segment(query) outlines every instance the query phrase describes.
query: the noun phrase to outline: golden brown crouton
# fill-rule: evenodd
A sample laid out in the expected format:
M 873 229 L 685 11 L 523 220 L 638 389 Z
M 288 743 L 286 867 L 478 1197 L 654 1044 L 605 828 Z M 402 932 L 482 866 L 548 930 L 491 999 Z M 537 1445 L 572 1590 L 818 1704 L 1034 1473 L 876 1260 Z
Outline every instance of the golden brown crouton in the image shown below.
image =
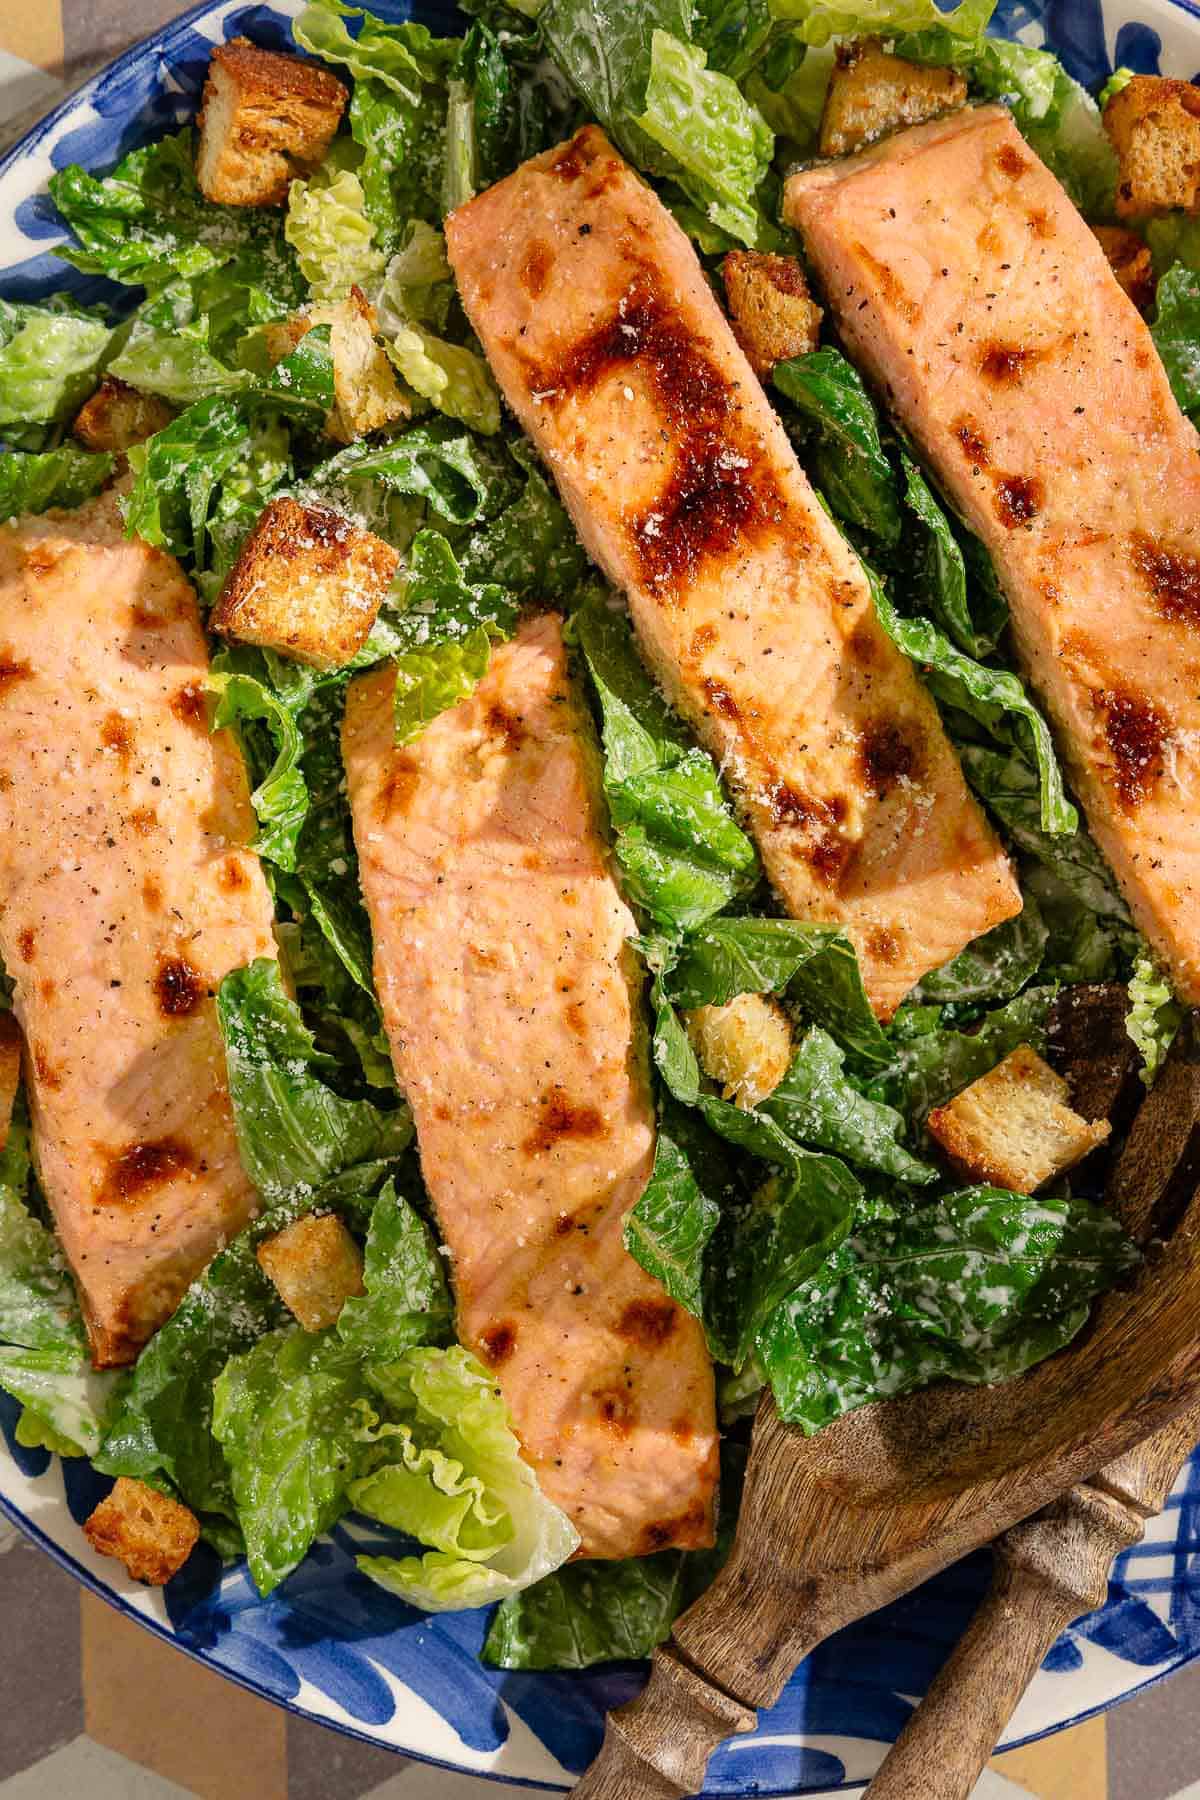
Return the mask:
M 0 1012 L 0 1152 L 6 1147 L 18 1088 L 20 1083 L 22 1046 L 20 1030 L 12 1012 Z
M 227 578 L 211 617 L 211 628 L 224 637 L 271 648 L 320 670 L 334 669 L 349 662 L 367 640 L 400 558 L 390 545 L 335 511 L 284 496 L 268 503 Z
M 926 1127 L 963 1178 L 1029 1194 L 1052 1178 L 1064 1173 L 1110 1136 L 1108 1121 L 1088 1122 L 1068 1105 L 1068 1086 L 1030 1046 L 1021 1046 L 946 1105 L 930 1112 Z
M 802 266 L 795 257 L 734 250 L 723 259 L 722 272 L 734 332 L 754 370 L 765 379 L 777 362 L 814 351 L 818 346 L 822 310 L 811 298 Z
M 922 122 L 965 105 L 968 87 L 964 75 L 950 67 L 917 65 L 883 50 L 878 40 L 868 38 L 839 46 L 825 101 L 819 133 L 819 152 L 826 156 L 848 155 L 894 130 Z
M 348 98 L 346 87 L 326 70 L 294 56 L 265 51 L 241 37 L 214 48 L 203 95 L 196 172 L 199 185 L 207 199 L 224 204 L 261 207 L 283 204 L 292 178 L 310 173 L 323 159 L 338 127 Z
M 88 448 L 95 451 L 122 452 L 163 430 L 175 416 L 172 408 L 159 397 L 142 393 L 117 378 L 106 375 L 95 392 L 76 415 L 73 428 L 75 437 Z
M 745 1109 L 752 1108 L 774 1091 L 786 1072 L 791 1059 L 792 1037 L 790 1020 L 776 1000 L 759 994 L 746 993 L 721 1006 L 704 1006 L 685 1012 L 684 1020 L 689 1038 L 706 1075 L 723 1086 L 723 1095 Z
M 1155 289 L 1152 255 L 1148 245 L 1136 232 L 1122 227 L 1094 226 L 1093 230 L 1121 287 L 1140 310 L 1146 310 L 1154 299 Z
M 306 1215 L 261 1244 L 256 1252 L 259 1264 L 305 1330 L 315 1332 L 335 1324 L 346 1299 L 363 1293 L 363 1258 L 358 1247 L 342 1220 L 333 1214 L 316 1217 Z
M 184 1564 L 199 1539 L 200 1527 L 197 1518 L 187 1507 L 138 1480 L 120 1477 L 109 1495 L 93 1511 L 82 1528 L 88 1540 L 98 1553 L 121 1561 L 132 1578 L 152 1586 L 164 1586 Z
M 1200 206 L 1200 89 L 1185 81 L 1153 76 L 1136 76 L 1107 102 L 1102 120 L 1120 162 L 1115 205 L 1118 216 L 1135 217 L 1181 208 L 1194 213 Z
M 330 327 L 330 351 L 333 364 L 335 403 L 325 426 L 330 435 L 345 443 L 408 418 L 413 410 L 401 390 L 386 352 L 376 338 L 376 314 L 360 288 L 355 285 L 346 299 L 332 306 L 319 306 L 267 327 L 264 335 L 268 354 L 275 363 L 291 353 L 311 328 L 328 323 Z

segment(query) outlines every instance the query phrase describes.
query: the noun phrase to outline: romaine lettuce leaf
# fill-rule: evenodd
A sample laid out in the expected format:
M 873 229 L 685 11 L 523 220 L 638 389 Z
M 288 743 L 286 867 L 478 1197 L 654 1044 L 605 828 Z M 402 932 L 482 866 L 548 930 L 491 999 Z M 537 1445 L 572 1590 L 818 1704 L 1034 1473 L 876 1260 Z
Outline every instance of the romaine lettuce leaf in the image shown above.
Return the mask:
M 500 431 L 500 396 L 485 360 L 473 350 L 441 339 L 418 323 L 411 321 L 399 324 L 385 339 L 386 354 L 411 388 L 446 415 L 490 436 Z
M 956 747 L 969 781 L 1024 856 L 1042 864 L 1075 899 L 1083 909 L 1116 928 L 1130 928 L 1129 912 L 1102 855 L 1083 826 L 1068 834 L 1046 832 L 1042 825 L 1043 809 L 1038 771 L 1017 751 L 998 752 L 973 743 L 961 743 Z
M 76 1294 L 55 1236 L 30 1211 L 12 1188 L 0 1185 L 0 1341 L 38 1351 L 58 1351 L 81 1355 L 85 1341 Z
M 937 1008 L 904 1007 L 891 1028 L 895 1053 L 889 1067 L 871 1073 L 859 1083 L 867 1097 L 886 1102 L 918 1126 L 930 1111 L 983 1075 L 1020 1045 L 1028 1044 L 1040 1052 L 1045 1048 L 1045 1022 L 1057 989 L 1049 985 L 1028 988 L 1005 1005 L 986 1014 L 977 1027 L 968 1033 L 942 1027 Z
M 401 244 L 408 222 L 416 218 L 430 225 L 441 223 L 446 157 L 446 96 L 442 86 L 418 83 L 410 90 L 398 91 L 380 80 L 359 78 L 352 97 L 349 118 L 355 141 L 363 148 L 363 159 L 358 171 L 367 214 L 374 226 L 376 244 L 387 255 Z
M 231 267 L 245 286 L 254 286 L 281 313 L 303 299 L 303 286 L 295 261 L 283 238 L 281 215 L 272 209 L 214 205 L 202 197 L 194 173 L 194 132 L 189 128 L 132 151 L 108 177 L 97 177 L 75 164 L 59 171 L 49 178 L 50 195 L 79 242 L 57 252 L 83 272 L 106 275 L 120 282 L 157 289 L 179 277 L 192 278 L 222 267 Z
M 347 1492 L 364 1455 L 359 1435 L 367 1394 L 360 1355 L 329 1333 L 312 1334 L 294 1326 L 262 1337 L 250 1350 L 230 1357 L 214 1383 L 212 1432 L 225 1453 L 238 1522 L 244 1535 L 249 1568 L 260 1595 L 268 1595 L 303 1559 L 315 1538 L 344 1512 Z
M 1156 962 L 1148 946 L 1144 944 L 1136 958 L 1128 986 L 1129 1010 L 1126 1021 L 1127 1033 L 1137 1047 L 1142 1060 L 1141 1078 L 1147 1087 L 1151 1086 L 1183 1019 L 1184 1010 L 1176 1000 L 1168 979 Z
M 397 1192 L 394 1180 L 384 1186 L 372 1211 L 364 1255 L 364 1295 L 346 1300 L 335 1327 L 343 1342 L 373 1361 L 391 1361 L 420 1345 L 441 1346 L 453 1341 L 453 1310 L 444 1266 L 429 1228 L 411 1203 Z
M 247 435 L 247 418 L 235 399 L 227 395 L 216 395 L 191 406 L 162 431 L 128 453 L 134 484 L 122 503 L 127 533 L 202 565 L 205 557 L 208 518 L 220 483 L 244 454 Z
M 77 314 L 61 306 L 37 306 L 0 300 L 0 427 L 60 421 L 73 414 L 95 386 L 114 333 L 94 316 Z
M 46 1431 L 54 1435 L 54 1448 L 61 1454 L 95 1456 L 100 1448 L 118 1377 L 115 1373 L 98 1373 L 91 1368 L 89 1358 L 77 1349 L 48 1347 L 36 1348 L 0 1345 L 0 1387 L 22 1403 L 43 1427 L 43 1442 Z
M 254 378 L 248 370 L 229 368 L 211 352 L 206 328 L 199 326 L 176 332 L 145 330 L 132 333 L 108 366 L 108 373 L 142 391 L 156 395 L 181 408 L 216 394 L 237 392 L 251 384 Z
M 668 31 L 657 29 L 651 35 L 650 66 L 643 107 L 635 123 L 670 159 L 670 174 L 711 223 L 745 244 L 756 244 L 761 230 L 756 193 L 772 161 L 774 134 L 728 75 L 706 67 L 706 53 Z
M 1152 334 L 1178 404 L 1191 417 L 1200 411 L 1200 274 L 1178 262 L 1161 277 L 1156 290 L 1156 311 Z
M 959 650 L 927 619 L 900 617 L 881 583 L 872 576 L 875 606 L 880 622 L 895 644 L 917 665 L 927 686 L 941 704 L 959 709 L 1001 741 L 1010 741 L 1031 755 L 1039 772 L 1041 801 L 1040 828 L 1051 835 L 1071 836 L 1080 828 L 1077 811 L 1066 795 L 1055 750 L 1047 723 L 1015 673 L 979 663 Z
M 521 497 L 481 530 L 474 532 L 461 548 L 462 570 L 469 582 L 492 580 L 520 597 L 554 602 L 575 595 L 586 574 L 587 560 L 567 513 L 535 462 L 522 456 L 528 475 Z
M 208 678 L 208 689 L 219 699 L 212 720 L 213 730 L 229 727 L 240 728 L 246 720 L 264 720 L 274 744 L 274 759 L 257 780 L 251 798 L 259 828 L 254 847 L 258 854 L 288 872 L 296 868 L 297 843 L 309 806 L 308 788 L 300 764 L 304 743 L 294 715 L 267 684 L 250 671 L 257 659 L 238 646 L 217 653 Z M 249 760 L 255 766 L 258 760 L 252 753 Z
M 517 608 L 510 595 L 495 583 L 472 584 L 465 580 L 448 541 L 436 531 L 424 530 L 413 541 L 404 611 L 393 621 L 396 649 L 395 717 L 398 744 L 418 736 L 432 717 L 473 690 L 488 668 L 491 640 L 509 636 L 516 625 Z
M 637 1203 L 626 1218 L 623 1230 L 624 1247 L 663 1287 L 669 1296 L 698 1318 L 704 1315 L 704 1254 L 720 1219 L 720 1195 L 726 1187 L 722 1169 L 715 1183 L 702 1181 L 697 1174 L 706 1167 L 702 1156 L 697 1154 L 696 1129 L 679 1107 L 671 1106 L 660 1119 L 652 1175 Z M 714 1184 L 719 1194 L 709 1191 Z
M 88 453 L 69 443 L 58 448 L 43 452 L 6 451 L 0 458 L 0 520 L 7 520 L 23 514 L 41 512 L 50 507 L 74 507 L 95 496 L 105 484 L 114 469 L 112 455 Z
M 343 63 L 357 80 L 379 80 L 402 96 L 419 91 L 421 84 L 442 79 L 458 56 L 461 40 L 451 37 L 435 37 L 425 25 L 412 21 L 391 25 L 370 11 L 343 4 L 341 0 L 311 0 L 292 25 L 296 44 L 325 61 Z M 361 22 L 357 34 L 352 34 L 344 21 L 356 19 Z
M 816 481 L 837 515 L 889 545 L 897 543 L 901 529 L 901 514 L 894 471 L 882 447 L 875 408 L 855 367 L 836 349 L 826 348 L 775 364 L 772 383 L 799 412 L 815 436 L 809 460 Z
M 413 1125 L 407 1105 L 387 1112 L 369 1100 L 344 1098 L 320 1078 L 329 1061 L 320 1054 L 295 1002 L 284 991 L 278 962 L 263 958 L 225 976 L 217 992 L 218 1017 L 224 1041 L 239 1149 L 248 1177 L 265 1197 L 273 1200 L 299 1188 L 313 1188 L 357 1164 L 397 1157 L 412 1139 Z
M 382 444 L 354 443 L 316 467 L 309 479 L 314 493 L 347 488 L 352 492 L 357 486 L 377 482 L 392 492 L 425 500 L 438 514 L 457 525 L 472 524 L 491 516 L 504 505 L 512 478 L 485 459 L 483 444 L 445 422 L 411 428 Z
M 403 745 L 419 737 L 433 719 L 473 692 L 488 670 L 492 640 L 485 626 L 476 626 L 463 637 L 408 650 L 395 659 L 396 683 L 394 700 L 395 744 Z
M 580 1542 L 576 1531 L 564 1514 L 541 1495 L 532 1469 L 523 1459 L 495 1381 L 468 1351 L 457 1347 L 416 1349 L 398 1362 L 371 1369 L 370 1380 L 387 1408 L 387 1419 L 371 1435 L 382 1466 L 352 1484 L 349 1496 L 359 1510 L 434 1546 L 418 1557 L 359 1557 L 358 1566 L 367 1575 L 413 1605 L 431 1613 L 484 1604 L 531 1585 L 567 1560 Z M 381 1460 L 395 1451 L 398 1460 Z
M 605 758 L 604 785 L 616 838 L 616 853 L 629 895 L 663 931 L 675 936 L 706 921 L 757 880 L 759 867 L 754 847 L 735 821 L 710 756 L 697 748 L 689 748 L 681 727 L 673 720 L 636 655 L 627 623 L 610 609 L 603 593 L 591 596 L 574 615 L 571 628 L 587 662 L 600 705 Z
M 311 1210 L 335 1210 L 365 1224 L 375 1195 L 390 1171 L 386 1163 L 360 1163 L 316 1190 L 303 1186 L 269 1208 L 216 1257 L 188 1289 L 176 1311 L 144 1348 L 121 1394 L 94 1465 L 104 1474 L 127 1475 L 158 1485 L 168 1483 L 195 1511 L 234 1519 L 235 1505 L 225 1456 L 212 1431 L 213 1384 L 231 1356 L 248 1350 L 259 1338 L 292 1322 L 276 1291 L 259 1266 L 255 1253 L 259 1244 Z
M 902 1144 L 906 1124 L 900 1112 L 857 1091 L 846 1077 L 844 1054 L 827 1031 L 814 1024 L 801 1039 L 782 1082 L 756 1108 L 798 1143 L 833 1152 L 856 1168 L 879 1173 L 908 1184 L 926 1185 L 938 1179 L 938 1170 L 914 1157 Z
M 943 1378 L 989 1383 L 1008 1378 L 1068 1343 L 1085 1322 L 1092 1299 L 1137 1264 L 1137 1253 L 1113 1216 L 1085 1201 L 1026 1197 L 995 1189 L 976 1188 L 943 1198 L 900 1220 L 861 1226 L 818 1273 L 779 1306 L 759 1334 L 756 1345 L 782 1417 L 810 1435 L 844 1412 Z
M 706 1268 L 705 1322 L 713 1355 L 740 1370 L 754 1349 L 757 1336 L 777 1307 L 802 1283 L 811 1278 L 851 1230 L 862 1192 L 861 1185 L 838 1158 L 798 1151 L 789 1169 L 770 1176 L 747 1204 L 726 1206 L 710 1244 Z
M 827 0 L 769 0 L 773 17 L 790 22 L 804 43 L 820 47 L 835 39 L 873 35 L 890 38 L 936 26 L 955 38 L 972 42 L 982 35 L 994 9 L 995 0 L 961 0 L 958 5 L 944 9 L 933 0 L 850 0 L 846 3 L 829 4 Z
M 288 243 L 293 247 L 314 300 L 324 304 L 345 298 L 353 284 L 369 292 L 383 277 L 385 254 L 375 244 L 372 222 L 367 215 L 363 187 L 356 173 L 342 168 L 329 179 L 295 180 L 289 188 L 285 230 Z

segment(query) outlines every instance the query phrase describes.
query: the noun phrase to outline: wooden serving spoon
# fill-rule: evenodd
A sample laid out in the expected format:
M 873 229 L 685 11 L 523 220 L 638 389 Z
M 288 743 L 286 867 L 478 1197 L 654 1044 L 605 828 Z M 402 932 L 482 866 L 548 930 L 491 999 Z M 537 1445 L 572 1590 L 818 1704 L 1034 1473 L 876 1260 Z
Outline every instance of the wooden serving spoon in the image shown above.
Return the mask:
M 1193 1404 L 1169 1424 L 996 1542 L 991 1589 L 867 1788 L 867 1800 L 967 1800 L 1019 1700 L 1057 1638 L 1076 1617 L 1104 1603 L 1114 1556 L 1142 1539 L 1147 1521 L 1161 1511 L 1185 1460 L 1200 1439 L 1200 1404 Z M 1131 1236 L 1142 1245 L 1167 1230 L 1197 1179 L 1200 1147 L 1200 1066 L 1194 1058 L 1195 1021 L 1161 1077 L 1156 1114 L 1169 1119 L 1169 1134 L 1156 1142 L 1139 1132 L 1137 1154 L 1123 1156 L 1109 1183 L 1107 1198 Z
M 1133 1283 L 1102 1298 L 1086 1331 L 1066 1350 L 1010 1382 L 984 1389 L 947 1385 L 862 1408 L 807 1439 L 781 1421 L 768 1394 L 756 1418 L 741 1514 L 730 1559 L 713 1585 L 677 1622 L 671 1640 L 655 1652 L 648 1685 L 636 1699 L 610 1715 L 601 1752 L 575 1790 L 580 1800 L 675 1800 L 700 1791 L 710 1754 L 724 1738 L 755 1728 L 756 1709 L 773 1705 L 797 1663 L 832 1632 L 897 1598 L 940 1569 L 1047 1505 L 1097 1466 L 1107 1467 L 1200 1400 L 1200 1347 L 1196 1325 L 1200 1280 L 1200 1194 L 1189 1190 L 1180 1210 L 1200 1136 L 1187 1096 L 1200 1093 L 1200 1034 L 1192 1017 L 1181 1030 L 1162 1076 L 1141 1106 L 1109 1185 L 1160 1232 L 1175 1224 L 1167 1243 L 1153 1243 Z M 1106 1046 L 1091 1053 L 1092 1075 L 1102 1088 L 1104 1068 L 1121 1060 L 1099 1000 L 1093 1019 L 1076 995 L 1072 1000 L 1076 1041 Z

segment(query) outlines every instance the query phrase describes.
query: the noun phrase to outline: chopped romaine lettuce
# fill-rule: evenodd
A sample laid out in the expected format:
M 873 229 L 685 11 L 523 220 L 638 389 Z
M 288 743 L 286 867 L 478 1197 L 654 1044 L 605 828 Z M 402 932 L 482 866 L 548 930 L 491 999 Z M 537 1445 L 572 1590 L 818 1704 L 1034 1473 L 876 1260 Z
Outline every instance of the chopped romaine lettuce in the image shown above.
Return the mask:
M 711 223 L 742 243 L 755 244 L 761 232 L 756 193 L 771 163 L 775 141 L 769 127 L 728 76 L 706 67 L 705 52 L 665 30 L 652 32 L 650 66 L 643 109 L 636 125 L 670 157 L 672 177 Z
M 0 1185 L 0 1341 L 32 1350 L 73 1353 L 77 1358 L 85 1343 L 77 1299 L 59 1246 L 52 1232 L 35 1217 L 12 1188 Z
M 445 1270 L 429 1228 L 411 1203 L 397 1192 L 394 1181 L 386 1183 L 372 1211 L 364 1255 L 364 1295 L 346 1300 L 336 1326 L 342 1341 L 374 1362 L 391 1361 L 420 1345 L 442 1346 L 453 1340 L 452 1308 Z
M 1200 275 L 1179 261 L 1163 275 L 1158 284 L 1156 295 L 1157 308 L 1152 333 L 1175 397 L 1181 408 L 1191 416 L 1200 411 Z
M 72 508 L 95 496 L 114 470 L 112 455 L 88 453 L 69 443 L 56 449 L 43 452 L 8 451 L 0 456 L 0 521 L 28 513 L 39 513 L 51 507 Z
M 466 1349 L 417 1349 L 397 1362 L 370 1369 L 370 1381 L 387 1408 L 385 1417 L 368 1435 L 380 1467 L 351 1484 L 350 1498 L 357 1509 L 432 1546 L 422 1556 L 358 1558 L 360 1570 L 422 1611 L 437 1612 L 484 1604 L 527 1587 L 566 1561 L 578 1546 L 579 1536 L 565 1515 L 541 1494 L 533 1471 L 523 1459 L 502 1398 L 492 1378 Z
M 58 253 L 83 272 L 106 275 L 120 282 L 157 289 L 180 277 L 189 279 L 223 267 L 269 304 L 263 316 L 277 316 L 303 299 L 303 285 L 294 259 L 283 238 L 280 215 L 271 209 L 213 205 L 202 198 L 194 173 L 194 133 L 190 128 L 130 152 L 108 177 L 96 177 L 74 164 L 50 176 L 50 196 L 74 232 L 79 245 L 62 248 Z
M 294 1326 L 265 1336 L 245 1352 L 230 1357 L 214 1382 L 212 1431 L 225 1454 L 237 1518 L 243 1532 L 250 1572 L 261 1595 L 268 1595 L 303 1559 L 315 1538 L 345 1511 L 346 1495 L 364 1454 L 359 1437 L 367 1393 L 360 1355 L 329 1333 L 312 1334 Z
M 616 852 L 628 893 L 662 931 L 675 935 L 705 922 L 758 880 L 758 859 L 752 844 L 735 822 L 710 756 L 687 744 L 685 732 L 671 716 L 637 657 L 627 622 L 611 609 L 604 593 L 596 593 L 574 614 L 573 631 L 586 660 L 600 705 L 605 758 L 604 785 L 616 837 Z
M 109 327 L 93 316 L 75 313 L 62 306 L 36 306 L 0 300 L 0 426 L 24 426 L 63 420 L 74 412 L 95 386 L 113 335 Z
M 979 1187 L 949 1196 L 899 1220 L 861 1226 L 816 1275 L 781 1304 L 758 1335 L 757 1348 L 782 1417 L 810 1434 L 848 1410 L 944 1378 L 989 1383 L 1009 1378 L 1069 1342 L 1085 1322 L 1091 1300 L 1137 1263 L 1136 1251 L 1113 1216 L 1083 1200 L 1031 1198 Z
M 1142 1060 L 1142 1080 L 1148 1088 L 1152 1083 L 1183 1019 L 1183 1009 L 1175 999 L 1169 982 L 1148 948 L 1144 944 L 1136 958 L 1128 986 L 1129 1010 L 1126 1021 L 1126 1031 L 1137 1047 Z
M 373 227 L 366 211 L 363 186 L 354 172 L 343 168 L 326 182 L 295 180 L 289 188 L 285 233 L 297 255 L 300 268 L 309 285 L 313 299 L 322 303 L 341 300 L 355 284 L 368 293 L 381 280 L 385 265 L 384 253 L 375 245 Z
M 369 1099 L 343 1098 L 320 1077 L 330 1061 L 319 1052 L 296 1003 L 285 993 L 278 962 L 263 958 L 224 977 L 217 992 L 218 1015 L 223 1036 L 240 1154 L 247 1174 L 263 1195 L 271 1199 L 302 1188 L 313 1188 L 355 1165 L 398 1156 L 412 1138 L 412 1119 L 406 1105 L 386 1112 Z

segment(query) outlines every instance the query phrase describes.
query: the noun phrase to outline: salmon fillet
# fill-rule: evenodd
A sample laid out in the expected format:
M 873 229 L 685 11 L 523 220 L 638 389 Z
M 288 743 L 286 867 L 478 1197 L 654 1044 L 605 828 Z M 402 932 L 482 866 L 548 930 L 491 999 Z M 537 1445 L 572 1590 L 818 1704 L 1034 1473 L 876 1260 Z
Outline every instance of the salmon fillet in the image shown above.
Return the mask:
M 655 1126 L 628 913 L 613 880 L 598 823 L 597 758 L 583 709 L 568 680 L 559 620 L 543 616 L 497 650 L 477 693 L 436 719 L 414 744 L 394 747 L 392 670 L 361 677 L 350 687 L 342 739 L 363 884 L 374 932 L 376 981 L 396 1069 L 413 1110 L 424 1173 L 453 1262 L 460 1337 L 495 1372 L 524 1448 L 545 1492 L 575 1523 L 586 1557 L 617 1557 L 710 1543 L 717 1455 L 712 1372 L 699 1323 L 676 1305 L 623 1248 L 622 1221 L 642 1193 L 653 1163 Z
M 465 306 L 511 406 L 546 458 L 589 551 L 627 598 L 642 650 L 669 697 L 719 760 L 781 900 L 794 917 L 842 924 L 857 948 L 872 1005 L 886 1019 L 917 979 L 1021 907 L 1007 861 L 968 790 L 929 696 L 876 620 L 865 573 L 812 492 L 780 423 L 715 301 L 689 242 L 664 207 L 594 127 L 564 146 L 536 158 L 450 217 L 446 237 Z
M 256 857 L 246 850 L 255 826 L 240 756 L 228 734 L 209 735 L 203 689 L 209 666 L 195 596 L 174 559 L 140 541 L 125 541 L 115 497 L 111 493 L 73 513 L 43 515 L 0 528 L 0 947 L 24 1036 L 36 1166 L 79 1289 L 96 1366 L 126 1364 L 174 1308 L 189 1282 L 254 1212 L 257 1198 L 239 1163 L 213 989 L 227 970 L 275 952 L 270 895 Z
M 792 177 L 785 210 L 803 234 L 847 341 L 931 463 L 954 505 L 987 546 L 1009 600 L 1018 657 L 1051 718 L 1072 782 L 1140 928 L 1168 964 L 1181 997 L 1200 1002 L 1200 440 L 1175 403 L 1148 329 L 1111 272 L 1103 250 L 1055 178 L 1031 152 L 1003 108 L 986 107 L 898 135 L 859 158 Z

